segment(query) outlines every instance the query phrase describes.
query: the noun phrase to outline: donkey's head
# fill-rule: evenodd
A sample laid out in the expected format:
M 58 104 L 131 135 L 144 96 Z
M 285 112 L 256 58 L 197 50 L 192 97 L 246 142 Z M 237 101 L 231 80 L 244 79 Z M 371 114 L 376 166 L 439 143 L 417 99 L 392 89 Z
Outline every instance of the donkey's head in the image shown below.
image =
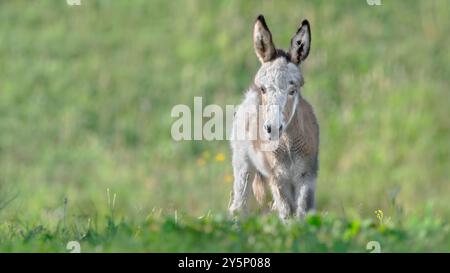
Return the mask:
M 310 49 L 311 39 L 310 26 L 307 20 L 303 21 L 292 38 L 289 50 L 285 51 L 276 48 L 273 42 L 271 33 L 264 18 L 261 14 L 257 19 L 254 26 L 253 36 L 254 48 L 257 56 L 261 62 L 261 66 L 254 79 L 254 83 L 260 93 L 262 108 L 261 119 L 263 123 L 263 128 L 269 139 L 277 138 L 289 125 L 296 111 L 300 94 L 300 89 L 304 83 L 300 65 L 308 56 Z

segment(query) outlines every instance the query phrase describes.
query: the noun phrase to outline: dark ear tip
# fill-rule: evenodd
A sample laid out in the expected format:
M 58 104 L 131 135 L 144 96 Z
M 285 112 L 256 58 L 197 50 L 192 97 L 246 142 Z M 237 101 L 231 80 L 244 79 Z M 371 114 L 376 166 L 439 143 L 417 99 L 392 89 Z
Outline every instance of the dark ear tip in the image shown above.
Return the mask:
M 268 27 L 265 20 L 264 16 L 261 14 L 257 17 L 257 20 L 255 21 L 259 21 L 266 30 L 268 30 Z
M 257 17 L 257 20 L 264 22 L 265 20 L 264 16 L 261 14 L 260 13 Z
M 269 28 L 266 23 L 266 19 L 263 18 L 265 17 L 262 14 L 258 15 L 258 18 L 256 18 L 257 23 L 259 21 L 263 26 L 263 28 L 266 28 L 264 29 L 269 30 Z
M 310 27 L 310 24 L 308 20 L 306 19 L 305 18 L 302 22 L 301 26 L 306 26 Z

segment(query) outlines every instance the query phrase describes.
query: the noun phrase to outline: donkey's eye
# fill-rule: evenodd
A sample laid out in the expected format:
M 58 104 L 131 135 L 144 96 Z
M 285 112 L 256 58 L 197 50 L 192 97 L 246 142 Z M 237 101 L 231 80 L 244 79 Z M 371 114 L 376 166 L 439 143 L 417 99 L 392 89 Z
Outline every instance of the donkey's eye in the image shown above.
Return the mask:
M 288 94 L 292 96 L 293 95 L 295 94 L 296 90 L 295 82 L 293 81 L 289 81 L 290 88 Z
M 261 86 L 260 89 L 261 93 L 264 94 L 266 93 L 266 90 L 264 86 Z

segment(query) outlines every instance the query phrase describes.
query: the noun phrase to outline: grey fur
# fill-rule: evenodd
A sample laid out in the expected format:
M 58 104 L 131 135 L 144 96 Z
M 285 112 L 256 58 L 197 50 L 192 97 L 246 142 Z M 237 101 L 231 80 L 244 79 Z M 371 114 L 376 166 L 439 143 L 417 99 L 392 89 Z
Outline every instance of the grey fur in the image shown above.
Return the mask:
M 303 23 L 300 29 L 295 33 L 292 41 L 301 40 L 303 44 L 301 51 L 291 45 L 291 49 L 302 55 L 295 58 L 299 62 L 293 61 L 290 54 L 277 48 L 270 59 L 265 58 L 259 47 L 255 47 L 255 51 L 262 64 L 255 77 L 254 82 L 247 92 L 234 117 L 231 143 L 234 178 L 232 201 L 229 209 L 231 214 L 248 211 L 248 200 L 251 193 L 251 182 L 255 186 L 256 182 L 270 189 L 273 197 L 273 207 L 278 213 L 280 218 L 284 220 L 294 215 L 300 218 L 304 217 L 308 212 L 315 209 L 315 191 L 318 166 L 318 156 L 319 134 L 317 121 L 311 107 L 301 95 L 300 90 L 304 83 L 300 64 L 308 56 L 310 44 L 310 36 L 309 23 Z M 255 24 L 254 39 L 260 39 L 261 35 L 272 44 L 272 37 L 263 17 L 259 16 Z M 245 129 L 245 134 L 256 131 L 258 139 L 240 139 L 235 136 Z M 275 149 L 269 151 L 261 148 L 263 144 L 273 141 L 277 140 Z M 245 110 L 250 107 L 257 107 L 265 105 L 265 109 L 249 115 Z M 273 134 L 273 130 L 278 134 L 278 127 L 280 135 L 278 140 Z M 275 111 L 268 109 L 270 105 L 274 106 Z M 268 131 L 268 125 L 276 129 Z M 259 28 L 263 33 L 258 33 Z

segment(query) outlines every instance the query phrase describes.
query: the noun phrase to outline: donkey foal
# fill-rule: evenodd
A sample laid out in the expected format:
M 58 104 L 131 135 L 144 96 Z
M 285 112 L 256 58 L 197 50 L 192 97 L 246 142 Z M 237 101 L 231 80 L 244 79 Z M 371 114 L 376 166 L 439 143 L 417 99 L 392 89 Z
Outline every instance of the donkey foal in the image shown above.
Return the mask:
M 271 190 L 273 201 L 273 209 L 277 210 L 280 218 L 284 220 L 294 215 L 302 219 L 308 211 L 315 209 L 315 188 L 318 166 L 319 130 L 317 121 L 310 104 L 302 97 L 300 92 L 304 82 L 300 65 L 308 57 L 311 41 L 310 25 L 308 21 L 304 20 L 292 38 L 289 50 L 285 51 L 276 48 L 272 40 L 272 36 L 263 16 L 259 15 L 254 25 L 253 38 L 254 49 L 261 65 L 255 77 L 242 102 L 237 109 L 234 117 L 231 142 L 234 179 L 231 204 L 229 209 L 232 214 L 247 211 L 247 201 L 252 191 L 257 201 L 262 205 L 267 186 Z

